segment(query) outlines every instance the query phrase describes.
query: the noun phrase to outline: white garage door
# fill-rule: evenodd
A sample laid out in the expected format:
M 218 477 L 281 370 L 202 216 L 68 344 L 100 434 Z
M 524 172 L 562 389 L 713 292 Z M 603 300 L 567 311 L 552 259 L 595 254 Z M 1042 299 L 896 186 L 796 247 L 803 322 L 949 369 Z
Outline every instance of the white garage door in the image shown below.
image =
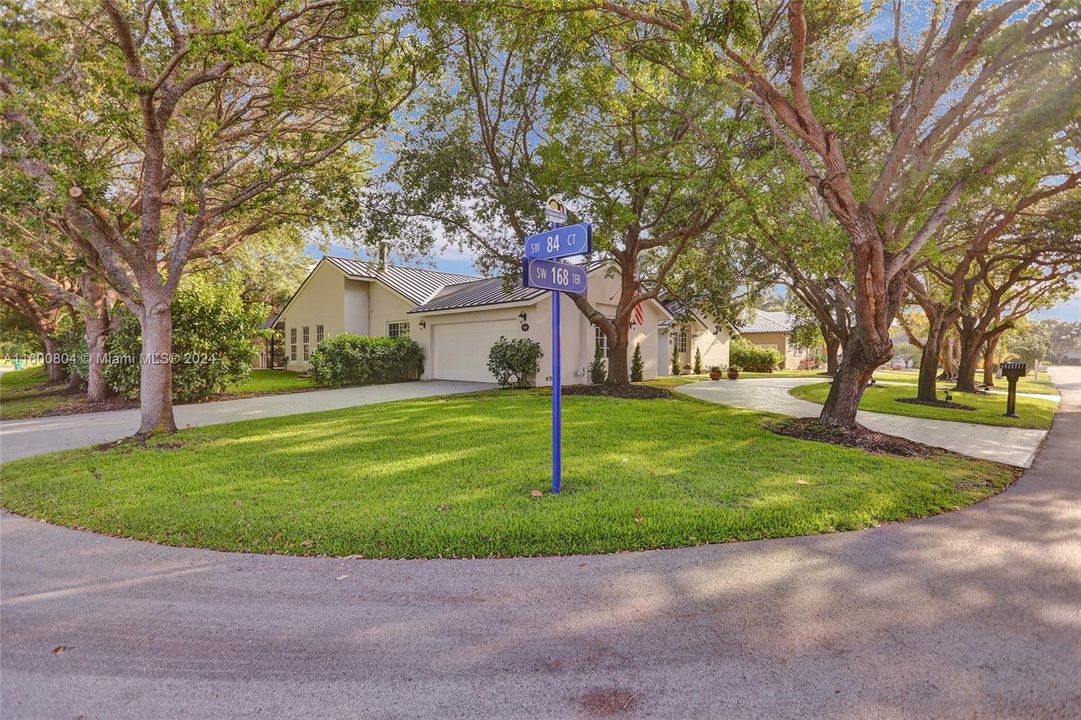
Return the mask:
M 487 368 L 488 352 L 501 335 L 512 339 L 523 335 L 516 319 L 484 322 L 439 324 L 434 326 L 433 353 L 434 379 L 482 382 L 495 382 L 494 378 Z

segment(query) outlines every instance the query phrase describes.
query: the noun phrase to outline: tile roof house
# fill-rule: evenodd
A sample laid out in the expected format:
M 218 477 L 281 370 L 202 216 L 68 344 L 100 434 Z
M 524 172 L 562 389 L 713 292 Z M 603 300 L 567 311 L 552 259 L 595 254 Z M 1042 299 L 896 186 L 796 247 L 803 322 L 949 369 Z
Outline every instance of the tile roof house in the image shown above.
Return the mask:
M 782 311 L 769 311 L 754 309 L 745 314 L 737 324 L 739 335 L 758 347 L 776 349 L 784 359 L 781 369 L 798 369 L 801 362 L 808 358 L 809 349 L 799 347 L 792 342 L 791 334 L 797 323 L 796 318 Z
M 309 357 L 323 339 L 345 332 L 368 336 L 410 337 L 423 347 L 426 359 L 423 379 L 494 381 L 486 366 L 489 348 L 501 335 L 510 338 L 527 337 L 539 341 L 544 352 L 538 384 L 550 384 L 551 293 L 507 284 L 503 278 L 489 278 L 329 257 L 323 257 L 280 313 L 275 322 L 284 356 L 276 366 L 296 370 L 307 369 Z M 585 382 L 596 345 L 608 349 L 602 333 L 590 324 L 569 298 L 563 296 L 561 337 L 564 385 Z M 657 301 L 644 302 L 642 323 L 632 326 L 631 351 L 636 343 L 641 345 L 648 378 L 667 373 L 667 357 L 670 351 L 667 324 L 672 315 Z M 597 309 L 613 317 L 620 288 L 617 265 L 603 261 L 589 264 L 587 296 Z

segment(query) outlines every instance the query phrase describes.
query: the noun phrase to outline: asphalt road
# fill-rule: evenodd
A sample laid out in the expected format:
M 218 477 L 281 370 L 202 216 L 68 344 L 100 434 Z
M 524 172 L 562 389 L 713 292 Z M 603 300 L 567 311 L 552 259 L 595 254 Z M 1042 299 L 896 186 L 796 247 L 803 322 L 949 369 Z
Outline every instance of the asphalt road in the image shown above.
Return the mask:
M 170 548 L 92 535 L 5 515 L 0 520 L 0 713 L 5 718 L 197 718 L 201 717 L 510 718 L 641 717 L 670 718 L 1081 718 L 1081 408 L 1081 371 L 1057 371 L 1056 380 L 1070 382 L 1046 447 L 1018 484 L 978 506 L 928 519 L 849 533 L 630 554 L 489 561 L 377 561 L 253 556 Z

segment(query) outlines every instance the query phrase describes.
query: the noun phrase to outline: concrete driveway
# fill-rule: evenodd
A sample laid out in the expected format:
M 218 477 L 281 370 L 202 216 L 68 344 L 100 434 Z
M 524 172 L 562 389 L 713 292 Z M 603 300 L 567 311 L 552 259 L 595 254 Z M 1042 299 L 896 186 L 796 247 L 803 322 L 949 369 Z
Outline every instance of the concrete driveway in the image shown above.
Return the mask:
M 340 409 L 369 404 L 490 389 L 495 386 L 490 384 L 444 381 L 411 382 L 265 396 L 226 401 L 175 406 L 174 412 L 178 427 L 210 425 L 238 421 Z M 117 411 L 0 422 L 0 458 L 5 461 L 42 453 L 91 445 L 131 436 L 139 429 L 140 411 L 134 409 Z
M 872 430 L 905 438 L 973 457 L 991 460 L 1019 467 L 1029 467 L 1047 433 L 1043 430 L 992 426 L 979 424 L 928 419 L 863 411 L 858 411 L 857 422 Z M 825 378 L 761 378 L 699 382 L 677 387 L 677 391 L 699 399 L 735 407 L 776 413 L 798 417 L 818 417 L 823 406 L 791 396 L 789 391 L 796 386 L 823 382 Z
M 1016 485 L 978 506 L 918 521 L 841 534 L 629 554 L 488 561 L 380 561 L 254 556 L 156 546 L 59 528 L 9 515 L 0 516 L 0 712 L 6 718 L 198 718 L 221 717 L 490 718 L 1081 718 L 1081 444 L 1081 370 L 1055 372 L 1056 380 L 1069 383 L 1045 449 Z

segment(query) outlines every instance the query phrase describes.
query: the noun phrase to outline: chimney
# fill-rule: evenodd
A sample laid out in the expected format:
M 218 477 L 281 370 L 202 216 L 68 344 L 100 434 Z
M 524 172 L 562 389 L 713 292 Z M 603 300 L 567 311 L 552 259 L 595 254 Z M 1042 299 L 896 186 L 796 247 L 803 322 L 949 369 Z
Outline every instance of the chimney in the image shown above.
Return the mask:
M 386 270 L 387 266 L 387 247 L 385 243 L 380 243 L 379 248 L 379 270 Z

